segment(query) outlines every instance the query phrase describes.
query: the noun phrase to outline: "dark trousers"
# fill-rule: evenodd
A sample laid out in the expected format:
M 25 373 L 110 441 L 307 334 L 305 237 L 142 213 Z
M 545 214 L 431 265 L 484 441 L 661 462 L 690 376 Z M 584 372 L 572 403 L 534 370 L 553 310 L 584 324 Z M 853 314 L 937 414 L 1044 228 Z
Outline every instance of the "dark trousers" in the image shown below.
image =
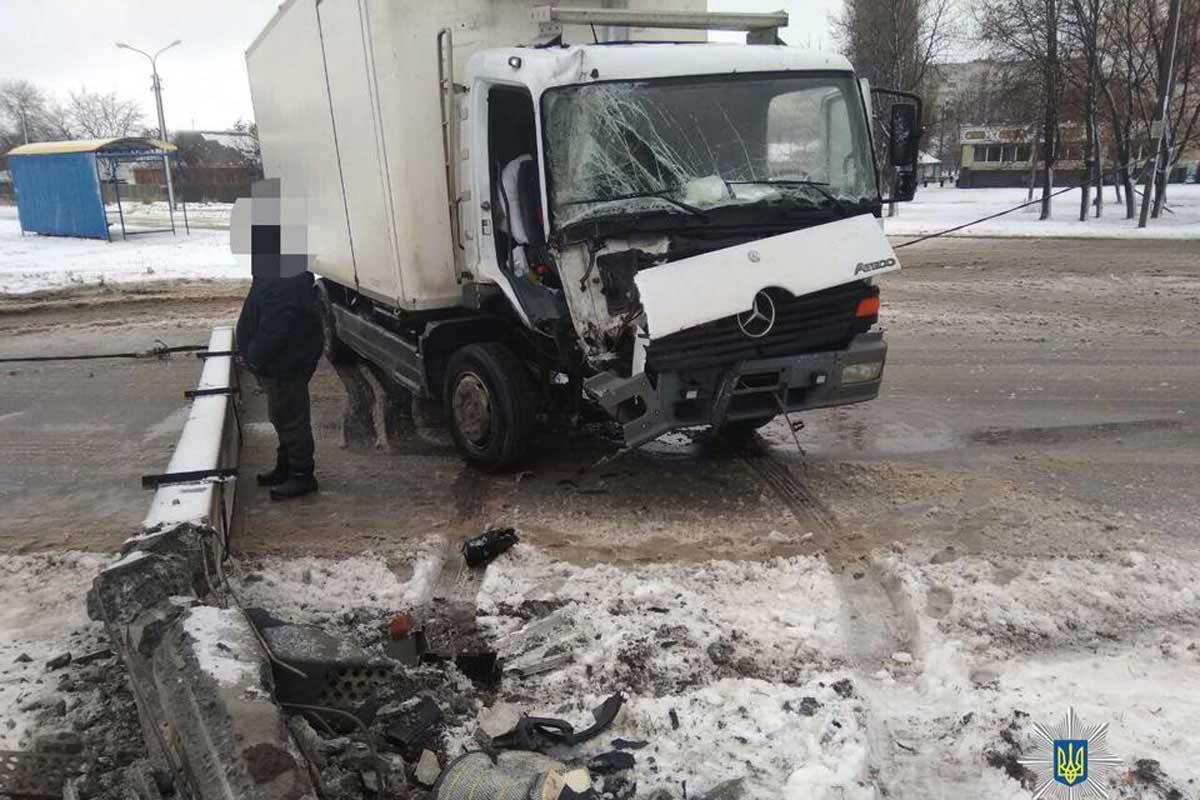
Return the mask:
M 269 419 L 276 431 L 279 440 L 278 455 L 280 462 L 286 464 L 290 475 L 312 475 L 314 468 L 314 441 L 312 432 L 310 399 L 308 385 L 315 369 L 315 365 L 302 373 L 283 377 L 258 376 L 258 382 L 266 393 Z

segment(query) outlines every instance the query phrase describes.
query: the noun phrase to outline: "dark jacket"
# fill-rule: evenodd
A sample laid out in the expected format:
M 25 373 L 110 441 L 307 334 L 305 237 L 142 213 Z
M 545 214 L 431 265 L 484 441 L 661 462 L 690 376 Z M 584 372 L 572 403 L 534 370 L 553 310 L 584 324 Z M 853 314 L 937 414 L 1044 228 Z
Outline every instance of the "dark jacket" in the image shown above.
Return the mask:
M 251 372 L 268 377 L 289 377 L 302 374 L 315 366 L 323 352 L 323 332 L 320 319 L 313 276 L 307 271 L 297 276 L 286 278 L 254 278 L 240 314 L 236 330 L 237 346 Z

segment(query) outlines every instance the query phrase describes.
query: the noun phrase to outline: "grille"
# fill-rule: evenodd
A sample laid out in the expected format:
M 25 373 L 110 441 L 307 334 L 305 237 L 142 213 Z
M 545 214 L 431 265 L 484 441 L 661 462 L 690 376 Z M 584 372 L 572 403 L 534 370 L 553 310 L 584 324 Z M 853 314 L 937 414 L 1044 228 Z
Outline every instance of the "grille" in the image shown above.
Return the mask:
M 859 299 L 878 294 L 878 289 L 860 281 L 797 297 L 779 289 L 768 290 L 776 305 L 776 323 L 767 335 L 757 339 L 746 336 L 738 325 L 736 315 L 719 319 L 654 341 L 647 350 L 647 365 L 659 373 L 716 366 L 746 360 L 795 355 L 843 348 L 856 335 L 867 330 L 875 318 L 855 318 L 855 312 Z

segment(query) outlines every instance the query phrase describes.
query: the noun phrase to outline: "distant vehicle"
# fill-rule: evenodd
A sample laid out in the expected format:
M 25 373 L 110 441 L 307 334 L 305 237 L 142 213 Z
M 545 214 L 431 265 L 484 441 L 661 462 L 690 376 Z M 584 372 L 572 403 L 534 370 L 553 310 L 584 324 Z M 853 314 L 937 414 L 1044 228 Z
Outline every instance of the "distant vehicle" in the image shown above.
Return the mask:
M 283 6 L 246 53 L 266 177 L 281 177 L 284 193 L 308 198 L 309 248 L 319 274 L 331 359 L 368 359 L 417 396 L 443 402 L 455 441 L 467 460 L 488 470 L 510 466 L 524 453 L 539 418 L 575 419 L 595 405 L 621 424 L 626 445 L 636 446 L 675 428 L 708 425 L 748 432 L 781 413 L 867 401 L 879 392 L 887 346 L 876 324 L 880 295 L 873 279 L 900 266 L 880 227 L 880 173 L 872 140 L 872 104 L 890 103 L 879 150 L 897 175 L 894 201 L 912 199 L 916 186 L 921 102 L 914 94 L 869 89 L 843 57 L 781 46 L 777 34 L 788 15 L 561 8 L 517 0 L 453 0 L 444 4 L 294 0 Z M 748 44 L 615 42 L 566 45 L 563 26 L 592 38 L 594 28 L 748 31 Z

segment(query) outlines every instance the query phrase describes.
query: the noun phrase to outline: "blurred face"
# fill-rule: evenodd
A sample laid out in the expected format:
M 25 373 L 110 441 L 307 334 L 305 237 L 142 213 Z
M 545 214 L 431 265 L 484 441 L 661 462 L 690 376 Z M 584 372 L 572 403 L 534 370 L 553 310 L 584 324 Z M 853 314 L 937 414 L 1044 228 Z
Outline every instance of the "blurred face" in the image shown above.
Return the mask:
M 293 277 L 307 271 L 312 263 L 307 251 L 307 221 L 305 199 L 281 195 L 279 179 L 269 179 L 253 183 L 251 197 L 237 199 L 231 212 L 230 248 L 240 262 L 249 257 L 253 278 L 282 278 Z

